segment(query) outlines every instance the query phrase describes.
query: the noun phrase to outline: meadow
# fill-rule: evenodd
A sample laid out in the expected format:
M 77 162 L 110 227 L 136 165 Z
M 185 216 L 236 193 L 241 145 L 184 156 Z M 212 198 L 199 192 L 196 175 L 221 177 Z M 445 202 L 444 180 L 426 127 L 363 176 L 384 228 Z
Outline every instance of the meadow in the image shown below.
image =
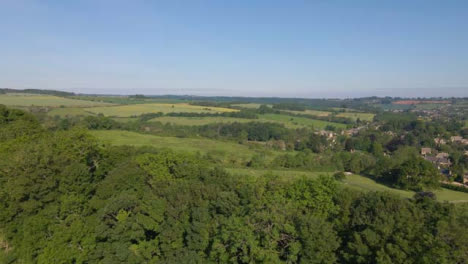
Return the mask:
M 164 124 L 169 123 L 177 125 L 198 126 L 210 124 L 215 123 L 230 123 L 237 122 L 242 123 L 249 122 L 258 121 L 258 119 L 246 119 L 242 118 L 224 117 L 177 117 L 167 116 L 164 116 L 151 119 L 150 122 L 160 122 Z
M 290 112 L 296 114 L 304 114 L 316 116 L 323 117 L 328 116 L 332 113 L 331 112 L 325 111 L 315 110 L 307 109 L 304 111 L 300 111 L 286 110 L 284 111 Z
M 67 107 L 63 108 L 54 108 L 47 112 L 48 115 L 51 116 L 60 116 L 61 118 L 77 116 L 84 116 L 93 115 L 93 114 L 86 111 L 85 108 L 73 107 Z
M 360 175 L 353 174 L 351 175 L 347 175 L 345 180 L 343 180 L 342 184 L 347 187 L 361 191 L 379 191 L 388 192 L 399 196 L 403 198 L 410 198 L 414 196 L 415 192 L 411 191 L 401 190 L 389 187 L 385 185 L 378 183 L 371 179 Z M 329 172 L 313 172 L 305 171 L 283 170 L 252 169 L 250 168 L 229 168 L 227 170 L 236 175 L 247 175 L 260 177 L 268 174 L 277 176 L 288 181 L 305 177 L 315 178 L 321 175 L 326 175 L 330 176 L 333 174 Z M 446 201 L 455 203 L 462 202 L 468 202 L 468 193 L 460 192 L 442 188 L 432 191 L 436 194 L 436 198 L 440 201 Z
M 0 94 L 0 103 L 9 106 L 43 106 L 58 107 L 62 106 L 69 107 L 89 107 L 96 106 L 111 105 L 111 104 L 100 102 L 81 100 L 72 99 L 61 97 L 49 95 L 20 94 Z
M 255 103 L 245 103 L 241 104 L 233 104 L 230 106 L 237 107 L 251 109 L 257 109 L 263 104 Z M 267 105 L 270 107 L 271 107 L 271 105 Z
M 147 113 L 156 113 L 160 112 L 164 113 L 179 112 L 213 113 L 230 112 L 234 112 L 238 110 L 228 108 L 216 107 L 208 107 L 202 106 L 192 105 L 185 103 L 170 104 L 164 103 L 149 103 L 147 104 L 138 104 L 117 106 L 103 107 L 96 107 L 86 108 L 85 110 L 92 113 L 97 114 L 101 113 L 106 116 L 115 117 L 127 117 L 136 116 Z
M 261 153 L 265 154 L 272 159 L 283 152 L 267 149 L 256 149 L 248 146 L 230 142 L 200 138 L 189 138 L 165 137 L 118 130 L 105 130 L 95 131 L 97 130 L 89 132 L 102 142 L 114 145 L 128 145 L 140 147 L 143 146 L 151 146 L 160 149 L 171 149 L 175 151 L 183 151 L 195 153 L 198 152 L 202 154 L 209 154 L 215 159 L 235 166 L 244 165 L 254 154 Z
M 312 127 L 318 129 L 324 129 L 327 125 L 333 126 L 337 128 L 346 128 L 345 124 L 326 121 L 313 119 L 302 117 L 296 117 L 287 115 L 279 114 L 262 114 L 264 115 L 259 115 L 259 119 L 263 121 L 268 121 L 280 123 L 285 125 L 286 127 L 291 128 Z
M 340 117 L 342 117 L 351 119 L 354 121 L 358 119 L 358 118 L 362 121 L 372 121 L 375 115 L 375 114 L 370 113 L 356 112 L 343 112 L 345 113 L 340 113 L 335 116 Z

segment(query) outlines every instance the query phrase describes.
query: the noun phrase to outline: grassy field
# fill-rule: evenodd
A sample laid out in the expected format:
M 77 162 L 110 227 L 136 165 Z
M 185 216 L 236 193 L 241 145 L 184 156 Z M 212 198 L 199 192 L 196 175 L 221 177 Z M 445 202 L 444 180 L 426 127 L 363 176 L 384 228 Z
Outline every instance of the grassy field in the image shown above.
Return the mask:
M 352 174 L 354 175 L 348 175 L 342 184 L 345 186 L 362 191 L 384 191 L 392 193 L 404 198 L 409 198 L 413 197 L 415 193 L 412 191 L 408 191 L 391 188 L 385 185 L 378 183 L 373 180 L 363 176 Z M 227 170 L 234 174 L 241 175 L 262 176 L 268 173 L 278 176 L 287 180 L 291 180 L 306 177 L 316 178 L 320 175 L 331 175 L 331 172 L 309 172 L 303 171 L 281 170 L 267 170 L 261 169 L 239 168 L 231 168 Z M 459 192 L 442 188 L 434 191 L 438 200 L 440 201 L 459 202 L 468 202 L 468 193 Z
M 328 116 L 332 113 L 327 111 L 312 110 L 308 109 L 304 111 L 297 111 L 287 110 L 285 111 L 297 114 L 305 114 L 310 115 L 324 117 L 324 116 Z
M 111 105 L 106 103 L 89 101 L 72 99 L 54 96 L 49 95 L 15 94 L 0 94 L 0 103 L 9 106 L 44 106 L 57 107 L 62 106 L 79 107 L 77 106 L 84 107 L 98 106 L 107 105 Z
M 184 103 L 172 104 L 163 103 L 159 104 L 139 104 L 118 106 L 102 107 L 98 107 L 86 108 L 86 110 L 95 114 L 101 113 L 106 116 L 123 117 L 127 117 L 140 115 L 146 113 L 155 113 L 160 112 L 164 113 L 177 112 L 197 112 L 199 113 L 204 112 L 209 113 L 228 112 L 239 111 L 234 109 L 217 107 L 208 107 L 192 105 Z
M 198 126 L 214 123 L 223 123 L 244 122 L 249 122 L 258 121 L 258 119 L 245 119 L 241 118 L 223 117 L 179 117 L 165 116 L 161 116 L 163 117 L 158 117 L 150 120 L 151 122 L 155 122 L 168 123 L 179 125 Z
M 263 104 L 255 103 L 246 103 L 242 104 L 232 104 L 233 107 L 238 107 L 252 109 L 257 109 Z M 266 104 L 267 106 L 272 107 L 272 105 L 270 104 Z
M 59 116 L 63 118 L 65 117 L 80 116 L 85 116 L 92 115 L 91 113 L 87 112 L 84 108 L 72 107 L 68 107 L 64 108 L 55 108 L 51 110 L 48 112 L 46 113 L 50 116 Z
M 372 121 L 375 115 L 376 114 L 369 113 L 351 112 L 343 112 L 345 113 L 340 113 L 335 116 L 340 117 L 342 117 L 349 118 L 355 121 L 358 118 L 363 121 Z
M 277 114 L 265 114 L 263 115 L 259 115 L 260 120 L 265 121 L 269 121 L 281 123 L 285 125 L 286 127 L 290 128 L 313 127 L 318 129 L 322 129 L 329 125 L 334 126 L 337 128 L 344 128 L 347 126 L 344 124 L 331 122 L 301 117 L 295 117 L 287 115 Z
M 248 146 L 234 143 L 207 139 L 191 138 L 165 137 L 143 134 L 132 132 L 116 130 L 108 130 L 104 131 L 90 131 L 90 133 L 96 137 L 100 141 L 115 145 L 149 146 L 157 148 L 168 148 L 176 151 L 199 152 L 203 154 L 209 154 L 225 163 L 232 164 L 236 166 L 243 165 L 255 154 L 261 152 L 266 154 L 271 159 L 284 152 L 262 149 L 253 149 Z

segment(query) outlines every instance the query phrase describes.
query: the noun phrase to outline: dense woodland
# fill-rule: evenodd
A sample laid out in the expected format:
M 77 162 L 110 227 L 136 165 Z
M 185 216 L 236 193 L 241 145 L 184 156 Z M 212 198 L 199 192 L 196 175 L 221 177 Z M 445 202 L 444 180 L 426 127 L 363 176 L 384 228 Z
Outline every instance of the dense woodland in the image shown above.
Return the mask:
M 388 193 L 354 191 L 337 183 L 344 175 L 338 173 L 334 177 L 322 176 L 317 179 L 282 180 L 274 176 L 257 177 L 229 175 L 220 164 L 201 155 L 127 146 L 117 147 L 101 144 L 88 134 L 88 129 L 122 127 L 106 117 L 88 118 L 72 121 L 57 120 L 48 124 L 23 111 L 0 106 L 0 263 L 466 263 L 468 255 L 468 206 L 464 205 L 435 202 L 432 192 L 419 192 L 413 199 L 403 199 Z M 395 121 L 388 117 L 387 125 L 399 131 L 417 136 L 417 140 L 395 141 L 380 129 L 373 129 L 351 139 L 344 137 L 332 145 L 322 136 L 269 124 L 250 123 L 223 125 L 213 137 L 230 137 L 234 140 L 283 140 L 297 153 L 280 156 L 271 164 L 265 164 L 261 156 L 253 157 L 247 166 L 270 167 L 291 167 L 328 166 L 332 171 L 348 170 L 391 181 L 397 187 L 419 189 L 436 186 L 438 176 L 433 167 L 418 156 L 415 147 L 424 144 L 424 135 L 461 130 L 456 124 L 420 124 L 413 120 Z M 184 127 L 167 127 L 168 131 L 189 129 Z M 209 126 L 193 132 L 213 131 Z M 419 176 L 414 178 L 400 177 L 409 173 Z M 133 129 L 139 130 L 143 123 L 137 123 Z M 399 158 L 390 159 L 385 153 Z

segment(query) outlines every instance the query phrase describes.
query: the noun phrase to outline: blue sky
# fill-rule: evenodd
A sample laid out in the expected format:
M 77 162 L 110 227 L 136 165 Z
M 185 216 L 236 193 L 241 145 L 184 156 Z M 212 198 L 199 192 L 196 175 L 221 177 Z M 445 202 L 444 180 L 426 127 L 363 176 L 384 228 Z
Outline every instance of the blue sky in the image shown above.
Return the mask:
M 335 97 L 385 96 L 468 96 L 468 1 L 418 1 L 332 1 L 220 1 L 189 0 L 185 1 L 146 1 L 100 0 L 64 1 L 0 0 L 0 87 L 55 89 L 87 93 L 233 95 L 238 96 Z

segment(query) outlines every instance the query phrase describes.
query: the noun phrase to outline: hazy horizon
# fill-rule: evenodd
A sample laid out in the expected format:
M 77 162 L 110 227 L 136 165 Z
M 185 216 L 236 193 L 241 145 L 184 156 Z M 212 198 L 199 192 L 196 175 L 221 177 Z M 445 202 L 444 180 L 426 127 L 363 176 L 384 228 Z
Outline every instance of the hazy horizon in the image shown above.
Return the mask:
M 239 1 L 233 2 L 207 1 L 133 2 L 104 0 L 72 2 L 53 1 L 7 0 L 0 3 L 1 24 L 0 29 L 3 39 L 0 43 L 0 87 L 10 87 L 16 89 L 52 89 L 79 93 L 120 94 L 227 96 L 264 97 L 342 98 L 376 96 L 411 97 L 468 97 L 468 22 L 468 1 L 397 1 L 387 2 L 359 1 L 309 2 L 293 1 Z

